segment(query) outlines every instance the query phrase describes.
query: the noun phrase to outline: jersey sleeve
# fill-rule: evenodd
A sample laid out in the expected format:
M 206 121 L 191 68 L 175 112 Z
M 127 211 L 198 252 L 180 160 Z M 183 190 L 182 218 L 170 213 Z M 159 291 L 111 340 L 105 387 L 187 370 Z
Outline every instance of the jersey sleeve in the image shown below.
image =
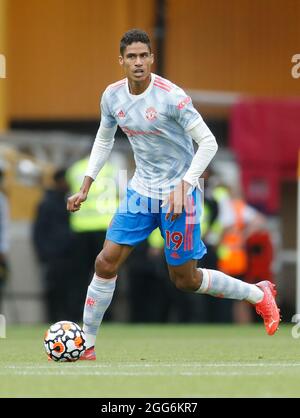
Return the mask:
M 109 106 L 109 92 L 106 90 L 103 94 L 101 100 L 101 121 L 104 127 L 107 128 L 114 128 L 117 124 L 115 117 L 111 114 Z
M 186 131 L 187 131 L 193 128 L 202 121 L 202 118 L 198 111 L 194 108 L 191 97 L 186 94 L 183 90 L 178 87 L 172 91 L 171 102 L 169 108 L 170 116 L 177 121 L 178 124 Z

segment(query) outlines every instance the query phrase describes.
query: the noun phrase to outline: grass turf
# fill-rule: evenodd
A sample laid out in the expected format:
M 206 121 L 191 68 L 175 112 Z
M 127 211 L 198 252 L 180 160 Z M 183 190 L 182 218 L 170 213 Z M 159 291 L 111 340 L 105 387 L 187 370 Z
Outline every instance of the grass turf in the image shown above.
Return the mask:
M 300 341 L 291 337 L 291 326 L 281 326 L 277 334 L 272 337 L 267 336 L 262 325 L 243 326 L 173 325 L 114 325 L 103 324 L 97 343 L 97 362 L 80 361 L 73 363 L 62 363 L 48 362 L 43 349 L 43 337 L 47 326 L 8 326 L 6 339 L 0 339 L 0 397 L 96 397 L 100 398 L 137 397 L 300 397 Z

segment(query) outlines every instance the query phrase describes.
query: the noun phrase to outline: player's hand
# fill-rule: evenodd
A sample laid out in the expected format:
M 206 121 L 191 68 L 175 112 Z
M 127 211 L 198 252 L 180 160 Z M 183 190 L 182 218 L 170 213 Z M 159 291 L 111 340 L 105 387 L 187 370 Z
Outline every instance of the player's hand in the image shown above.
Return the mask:
M 69 197 L 67 201 L 67 210 L 71 212 L 75 212 L 79 210 L 80 210 L 81 204 L 83 202 L 87 199 L 87 194 L 81 191 Z
M 188 204 L 188 192 L 192 186 L 188 183 L 182 180 L 170 194 L 167 200 L 169 204 L 165 219 L 168 221 L 171 215 L 171 222 L 178 218 L 180 216 L 184 209 L 186 209 Z M 162 206 L 164 206 L 164 202 Z

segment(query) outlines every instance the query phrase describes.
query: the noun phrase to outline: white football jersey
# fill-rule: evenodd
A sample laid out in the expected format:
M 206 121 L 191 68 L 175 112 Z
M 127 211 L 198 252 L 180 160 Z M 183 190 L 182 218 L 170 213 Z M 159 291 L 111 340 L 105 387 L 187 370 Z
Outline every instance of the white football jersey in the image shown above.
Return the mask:
M 136 165 L 136 169 L 130 186 L 139 193 L 149 197 L 161 199 L 173 189 L 179 183 L 190 166 L 194 153 L 192 138 L 187 132 L 198 124 L 203 121 L 197 110 L 193 107 L 191 99 L 182 89 L 169 81 L 152 73 L 151 82 L 146 90 L 141 95 L 132 95 L 129 91 L 127 78 L 126 78 L 108 86 L 103 94 L 101 102 L 101 122 L 107 128 L 113 128 L 118 124 L 129 140 L 133 150 Z

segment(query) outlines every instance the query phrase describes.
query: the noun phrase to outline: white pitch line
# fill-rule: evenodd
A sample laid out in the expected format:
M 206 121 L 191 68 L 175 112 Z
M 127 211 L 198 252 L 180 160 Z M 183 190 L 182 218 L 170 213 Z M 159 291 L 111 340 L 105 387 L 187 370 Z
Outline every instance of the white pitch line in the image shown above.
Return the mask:
M 233 371 L 221 372 L 216 371 L 190 372 L 176 372 L 172 373 L 164 372 L 146 372 L 142 371 L 138 372 L 117 372 L 97 371 L 85 372 L 80 372 L 80 376 L 120 376 L 138 376 L 142 377 L 147 376 L 166 376 L 170 377 L 179 376 L 189 377 L 202 376 L 268 376 L 278 374 L 278 373 L 269 371 L 263 372 L 252 372 L 248 371 L 244 372 Z M 17 371 L 10 374 L 0 372 L 0 376 L 65 376 L 79 376 L 75 371 L 67 370 L 55 371 Z
M 151 363 L 153 364 L 145 363 L 131 363 L 102 364 L 96 363 L 92 364 L 67 363 L 52 362 L 44 365 L 25 364 L 15 365 L 10 365 L 0 366 L 0 370 L 5 369 L 51 369 L 54 367 L 64 367 L 78 369 L 86 369 L 90 368 L 94 369 L 97 368 L 101 369 L 106 368 L 118 368 L 122 369 L 127 368 L 174 368 L 206 368 L 229 367 L 231 368 L 236 367 L 240 368 L 247 367 L 251 368 L 252 367 L 300 367 L 300 363 L 292 363 L 294 362 L 286 363 L 282 363 L 278 362 L 274 363 L 265 363 L 261 362 L 255 363 L 245 363 L 241 362 L 229 363 L 163 363 Z

